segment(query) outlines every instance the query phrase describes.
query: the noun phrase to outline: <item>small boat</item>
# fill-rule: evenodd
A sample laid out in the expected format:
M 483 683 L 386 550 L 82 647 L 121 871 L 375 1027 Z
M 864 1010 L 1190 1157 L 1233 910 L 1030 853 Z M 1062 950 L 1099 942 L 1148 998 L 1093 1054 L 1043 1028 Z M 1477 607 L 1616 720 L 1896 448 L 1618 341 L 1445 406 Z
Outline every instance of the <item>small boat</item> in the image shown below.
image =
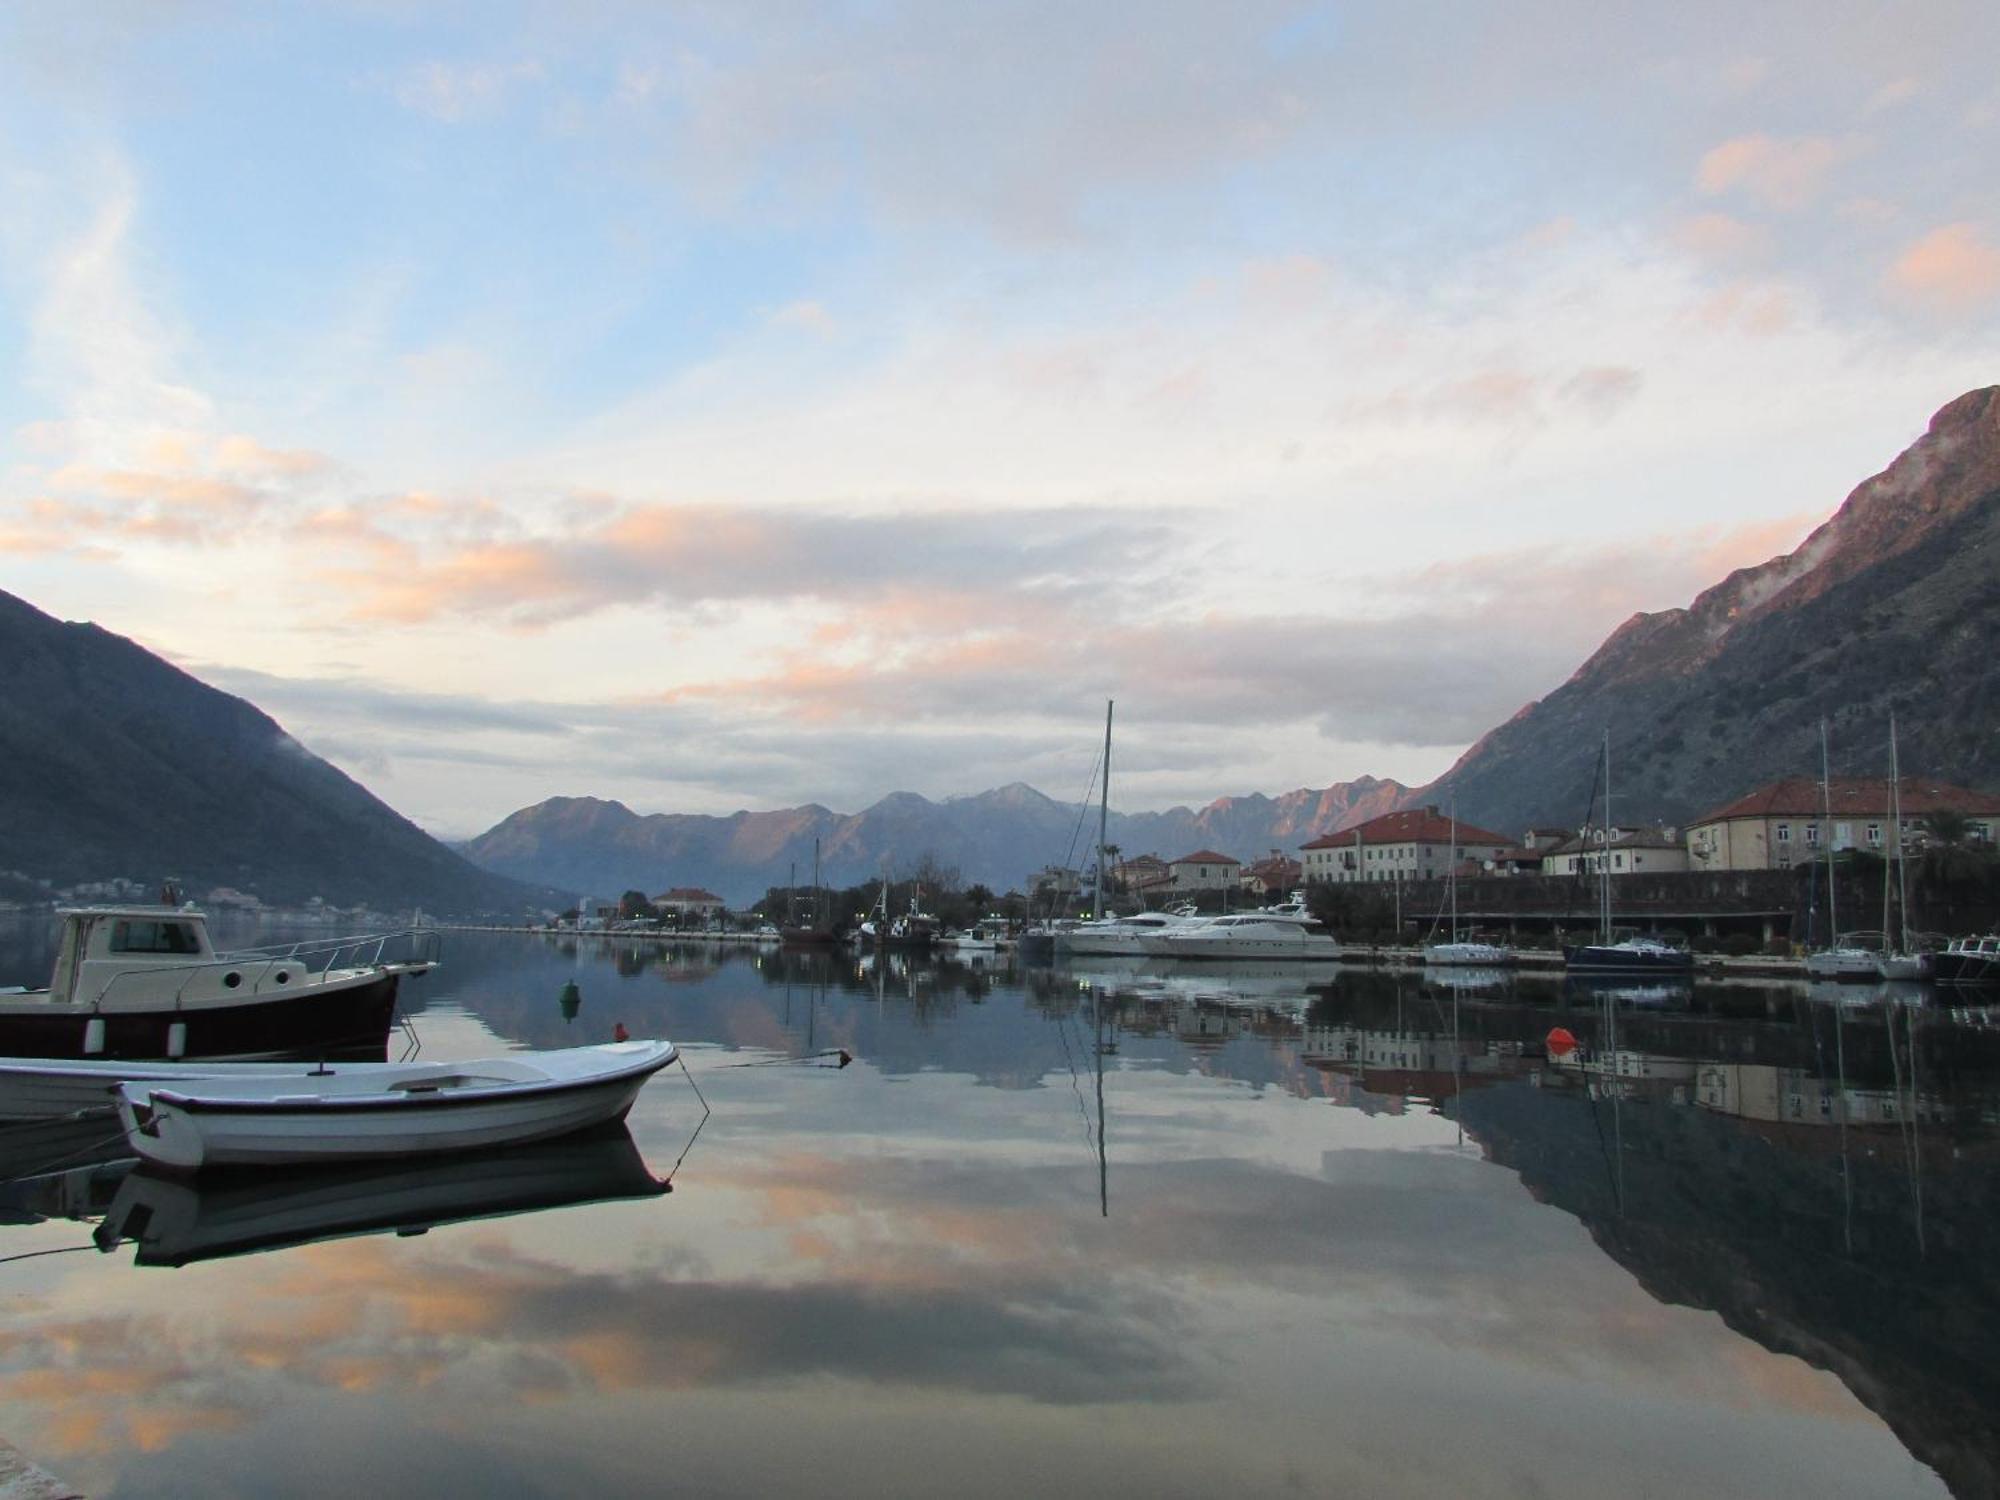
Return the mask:
M 1832 946 L 1806 953 L 1804 967 L 1809 980 L 1873 984 L 1882 978 L 1881 967 L 1884 951 L 1881 945 L 1860 934 L 1850 934 L 1836 940 Z
M 131 1149 L 147 1161 L 170 1170 L 193 1171 L 212 1166 L 297 1164 L 477 1150 L 557 1137 L 625 1117 L 644 1082 L 677 1056 L 672 1042 L 627 1041 L 455 1063 L 362 1064 L 328 1068 L 302 1077 L 209 1079 L 174 1088 L 155 1082 L 124 1082 L 116 1090 L 119 1113 Z
M 0 990 L 0 1055 L 18 1058 L 105 1058 L 109 1059 L 264 1058 L 292 1055 L 383 1057 L 401 978 L 435 968 L 436 932 L 427 929 L 224 952 L 213 948 L 203 913 L 190 907 L 161 904 L 64 909 L 52 981 L 46 990 Z
M 1613 928 L 1612 878 L 1609 845 L 1612 830 L 1611 809 L 1610 744 L 1607 730 L 1603 742 L 1601 772 L 1604 848 L 1599 855 L 1599 941 L 1563 947 L 1565 971 L 1573 975 L 1631 975 L 1692 976 L 1694 965 L 1693 953 L 1653 937 L 1627 933 L 1622 936 Z M 1586 833 L 1590 825 L 1586 815 Z
M 1690 951 L 1647 936 L 1630 936 L 1613 942 L 1567 946 L 1563 950 L 1566 971 L 1573 974 L 1692 975 L 1695 959 Z
M 1450 844 L 1447 862 L 1449 913 L 1449 936 L 1447 941 L 1427 944 L 1423 949 L 1423 959 L 1426 966 L 1476 968 L 1489 970 L 1511 966 L 1516 960 L 1511 949 L 1501 945 L 1461 936 L 1457 900 L 1458 859 L 1457 832 L 1454 797 L 1450 821 Z
M 229 1062 L 122 1061 L 99 1059 L 0 1058 L 0 1121 L 24 1121 L 90 1113 L 111 1114 L 115 1109 L 114 1091 L 122 1082 L 156 1083 L 171 1089 L 210 1080 L 233 1078 L 308 1078 L 326 1066 L 321 1060 Z
M 1945 948 L 1933 955 L 1932 978 L 1940 984 L 1979 985 L 2000 983 L 2000 935 L 1962 937 L 1951 939 Z

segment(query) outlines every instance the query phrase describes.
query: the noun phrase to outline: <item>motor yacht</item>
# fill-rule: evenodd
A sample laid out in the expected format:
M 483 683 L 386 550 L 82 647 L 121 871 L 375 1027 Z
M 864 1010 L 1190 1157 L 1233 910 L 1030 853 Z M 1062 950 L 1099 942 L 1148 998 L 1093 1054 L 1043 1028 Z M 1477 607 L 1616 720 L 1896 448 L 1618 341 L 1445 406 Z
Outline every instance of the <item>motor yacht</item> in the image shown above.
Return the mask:
M 1267 909 L 1216 916 L 1205 921 L 1173 927 L 1143 939 L 1142 951 L 1151 956 L 1184 959 L 1225 960 L 1294 960 L 1337 961 L 1341 955 L 1340 944 L 1297 902 Z

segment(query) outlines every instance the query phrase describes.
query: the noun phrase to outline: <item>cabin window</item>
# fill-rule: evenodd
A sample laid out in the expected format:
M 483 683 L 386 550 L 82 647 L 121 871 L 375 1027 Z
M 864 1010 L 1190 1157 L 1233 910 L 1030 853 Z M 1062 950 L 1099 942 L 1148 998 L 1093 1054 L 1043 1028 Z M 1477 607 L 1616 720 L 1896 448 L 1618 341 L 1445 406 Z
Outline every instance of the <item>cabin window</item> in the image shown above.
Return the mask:
M 120 920 L 114 923 L 109 949 L 113 953 L 195 955 L 201 951 L 193 926 L 189 923 L 166 921 Z

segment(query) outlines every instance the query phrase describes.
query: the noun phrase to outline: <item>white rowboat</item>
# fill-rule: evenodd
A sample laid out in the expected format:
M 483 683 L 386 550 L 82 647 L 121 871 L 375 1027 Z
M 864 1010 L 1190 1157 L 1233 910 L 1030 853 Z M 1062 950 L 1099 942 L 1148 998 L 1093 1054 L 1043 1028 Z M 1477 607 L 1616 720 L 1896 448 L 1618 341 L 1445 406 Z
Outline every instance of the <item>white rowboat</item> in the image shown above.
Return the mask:
M 321 1073 L 298 1076 L 206 1080 L 175 1087 L 160 1082 L 133 1081 L 120 1084 L 115 1094 L 129 1145 L 143 1159 L 170 1170 L 195 1171 L 209 1166 L 295 1164 L 476 1150 L 552 1138 L 625 1117 L 645 1080 L 675 1059 L 675 1047 L 667 1041 L 631 1041 L 451 1063 L 337 1065 Z

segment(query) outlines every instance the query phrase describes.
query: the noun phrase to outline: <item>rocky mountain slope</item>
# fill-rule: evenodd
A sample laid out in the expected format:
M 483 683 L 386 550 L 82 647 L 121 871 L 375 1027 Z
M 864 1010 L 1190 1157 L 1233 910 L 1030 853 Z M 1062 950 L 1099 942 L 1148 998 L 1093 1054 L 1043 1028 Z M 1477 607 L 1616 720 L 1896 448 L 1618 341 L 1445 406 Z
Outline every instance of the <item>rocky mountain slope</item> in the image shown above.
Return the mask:
M 908 875 L 925 856 L 997 891 L 1018 887 L 1045 864 L 1083 862 L 1096 834 L 1095 810 L 1062 803 L 1020 783 L 939 803 L 911 793 L 895 793 L 860 813 L 844 814 L 814 806 L 724 817 L 658 814 L 642 817 L 619 803 L 592 798 L 558 798 L 521 810 L 462 847 L 469 858 L 489 870 L 607 898 L 631 887 L 655 893 L 675 884 L 704 885 L 733 902 L 745 902 L 786 881 L 795 862 L 802 882 L 810 878 L 814 838 L 820 839 L 823 879 L 834 885 L 856 884 L 878 873 L 885 855 L 896 873 Z M 1127 856 L 1155 851 L 1168 859 L 1208 846 L 1247 860 L 1399 805 L 1409 790 L 1396 782 L 1364 778 L 1324 789 L 1223 799 L 1201 809 L 1110 815 L 1110 838 Z
M 297 903 L 316 894 L 336 904 L 520 913 L 531 892 L 467 863 L 305 748 L 254 706 L 205 685 L 128 641 L 96 626 L 59 622 L 10 595 L 0 592 L 0 660 L 7 664 L 6 692 L 0 695 L 0 868 L 13 895 L 45 894 L 40 881 L 60 886 L 123 877 L 153 888 L 165 876 L 178 876 L 191 896 L 224 885 L 257 895 L 268 903 Z
M 1611 732 L 1615 813 L 1681 822 L 1777 776 L 1819 771 L 1819 718 L 1827 716 L 1836 775 L 1887 772 L 1889 714 L 1897 714 L 1903 770 L 1984 788 L 2000 781 L 2000 386 L 1962 395 L 1937 413 L 1925 434 L 1881 473 L 1867 480 L 1793 553 L 1734 573 L 1683 609 L 1634 616 L 1559 689 L 1486 735 L 1419 798 L 1439 803 L 1454 794 L 1462 817 L 1510 830 L 1541 822 L 1576 823 L 1585 813 L 1603 733 Z

